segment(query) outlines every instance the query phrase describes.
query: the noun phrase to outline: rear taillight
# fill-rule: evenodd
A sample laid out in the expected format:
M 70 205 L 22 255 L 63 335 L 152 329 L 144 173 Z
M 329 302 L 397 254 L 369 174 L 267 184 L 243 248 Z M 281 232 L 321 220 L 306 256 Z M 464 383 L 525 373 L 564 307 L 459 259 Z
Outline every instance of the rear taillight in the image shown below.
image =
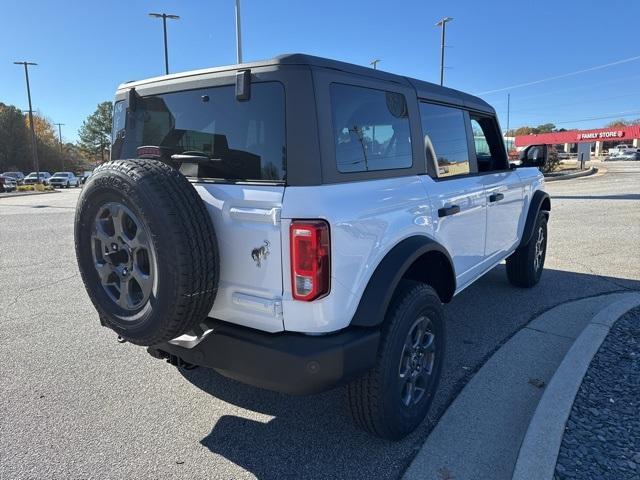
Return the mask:
M 310 301 L 327 294 L 330 287 L 330 248 L 329 225 L 323 220 L 299 220 L 291 222 L 290 229 L 290 245 L 292 292 L 293 298 L 297 300 Z

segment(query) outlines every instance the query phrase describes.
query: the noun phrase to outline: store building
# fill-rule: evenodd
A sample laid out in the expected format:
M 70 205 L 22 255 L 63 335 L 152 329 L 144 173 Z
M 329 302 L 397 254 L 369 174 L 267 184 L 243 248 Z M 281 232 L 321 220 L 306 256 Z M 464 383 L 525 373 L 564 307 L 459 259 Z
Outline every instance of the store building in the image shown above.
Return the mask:
M 561 151 L 568 153 L 573 153 L 577 152 L 577 143 L 591 143 L 592 154 L 596 156 L 605 155 L 609 149 L 621 144 L 625 144 L 634 148 L 640 148 L 640 125 L 615 128 L 606 128 L 590 130 L 574 130 L 559 132 L 518 136 L 515 137 L 515 144 L 516 148 L 520 148 L 535 144 L 540 144 L 553 145 Z

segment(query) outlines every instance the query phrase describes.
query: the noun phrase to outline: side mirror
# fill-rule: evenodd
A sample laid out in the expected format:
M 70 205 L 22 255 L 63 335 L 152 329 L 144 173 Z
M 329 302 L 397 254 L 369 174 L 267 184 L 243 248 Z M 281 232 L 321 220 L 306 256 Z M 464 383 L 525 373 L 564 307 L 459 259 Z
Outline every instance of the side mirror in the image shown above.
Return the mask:
M 549 154 L 547 145 L 530 145 L 523 150 L 520 154 L 520 159 L 522 166 L 529 167 L 539 167 L 543 166 L 547 163 L 548 155 Z

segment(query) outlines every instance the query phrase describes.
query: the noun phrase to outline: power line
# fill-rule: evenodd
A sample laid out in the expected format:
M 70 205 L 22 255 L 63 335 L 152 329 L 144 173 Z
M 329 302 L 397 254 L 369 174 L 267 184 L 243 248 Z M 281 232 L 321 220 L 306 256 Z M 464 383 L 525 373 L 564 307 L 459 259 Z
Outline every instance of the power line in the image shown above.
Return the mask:
M 625 82 L 629 80 L 640 79 L 640 75 L 631 75 L 633 76 L 621 77 L 608 80 L 603 82 L 599 82 L 585 85 L 579 85 L 574 87 L 542 92 L 534 95 L 519 96 L 517 97 L 518 101 L 538 98 L 563 93 L 575 92 L 579 90 L 583 90 L 618 83 Z M 506 102 L 506 99 L 498 99 L 490 101 L 493 105 Z
M 547 123 L 552 123 L 556 125 L 572 123 L 576 123 L 596 120 L 616 118 L 622 118 L 631 116 L 640 115 L 640 110 L 635 111 L 625 111 L 616 113 L 612 113 L 604 114 L 601 116 L 590 117 L 572 120 L 552 121 L 547 121 Z
M 553 109 L 557 107 L 574 106 L 576 105 L 589 104 L 616 99 L 624 98 L 632 96 L 636 97 L 640 96 L 640 93 L 636 92 L 629 93 L 620 95 L 605 97 L 599 97 L 597 98 L 566 103 L 555 103 L 548 105 L 536 105 L 536 110 L 524 109 L 525 110 L 519 109 L 515 110 L 511 109 L 511 113 L 536 113 L 545 108 Z
M 619 118 L 631 116 L 638 115 L 640 114 L 640 110 L 635 111 L 628 111 L 610 114 L 604 116 L 600 116 L 581 119 L 575 120 L 562 121 L 554 122 L 552 123 L 559 124 L 563 124 L 581 122 L 596 120 L 605 119 L 615 118 Z
M 589 72 L 639 60 L 640 60 L 640 55 L 620 60 L 613 62 L 592 67 L 568 73 L 545 78 L 533 81 L 523 83 L 501 88 L 478 93 L 476 95 L 480 96 L 524 87 L 538 84 L 554 80 L 565 78 L 576 75 Z

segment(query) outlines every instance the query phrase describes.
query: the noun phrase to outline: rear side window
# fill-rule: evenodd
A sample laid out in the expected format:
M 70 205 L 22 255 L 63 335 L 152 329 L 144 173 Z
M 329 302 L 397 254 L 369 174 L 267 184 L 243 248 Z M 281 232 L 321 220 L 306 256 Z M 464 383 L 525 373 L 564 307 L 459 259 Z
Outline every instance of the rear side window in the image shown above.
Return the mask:
M 252 84 L 251 98 L 247 101 L 237 101 L 235 93 L 235 85 L 175 92 L 141 98 L 136 109 L 125 124 L 116 104 L 114 119 L 114 133 L 113 158 L 125 158 L 152 151 L 158 152 L 163 160 L 170 161 L 172 154 L 188 154 L 209 157 L 210 161 L 202 165 L 203 177 L 235 181 L 263 180 L 268 181 L 284 181 L 286 170 L 285 121 L 285 99 L 283 86 L 277 82 L 265 82 Z M 138 147 L 159 147 L 142 149 Z
M 412 167 L 412 157 L 408 111 L 405 96 L 399 93 L 335 83 L 330 86 L 332 117 L 337 169 L 343 173 L 408 168 Z
M 420 110 L 426 153 L 428 161 L 435 161 L 439 178 L 461 175 L 470 173 L 469 153 L 466 130 L 464 112 L 457 108 L 425 103 L 420 103 Z

